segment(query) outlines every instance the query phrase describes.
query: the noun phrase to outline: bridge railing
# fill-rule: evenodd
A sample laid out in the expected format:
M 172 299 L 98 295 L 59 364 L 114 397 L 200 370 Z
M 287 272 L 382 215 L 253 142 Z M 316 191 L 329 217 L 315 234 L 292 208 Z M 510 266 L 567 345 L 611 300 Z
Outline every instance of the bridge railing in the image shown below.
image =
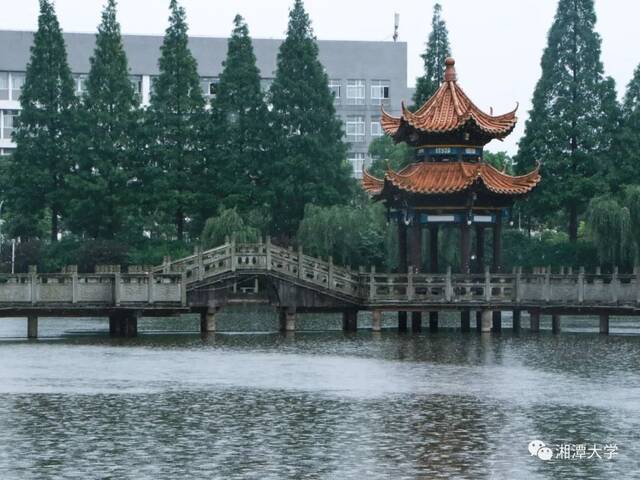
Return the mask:
M 134 304 L 169 304 L 186 305 L 186 283 L 182 274 L 173 273 L 165 274 L 160 273 L 128 274 L 115 273 L 95 274 L 45 274 L 32 273 L 13 275 L 0 275 L 0 303 L 15 304 L 67 304 L 112 305 L 116 306 Z
M 417 273 L 397 274 L 357 271 L 334 265 L 331 259 L 325 260 L 306 255 L 300 250 L 287 249 L 272 244 L 267 236 L 267 241 L 250 244 L 240 244 L 230 241 L 219 247 L 204 251 L 196 250 L 194 254 L 174 262 L 167 260 L 160 266 L 155 268 L 153 272 L 178 273 L 184 274 L 187 282 L 194 282 L 225 273 L 241 270 L 272 271 L 363 302 L 466 303 L 516 304 L 521 303 L 560 304 L 618 304 L 633 305 L 640 304 L 640 271 L 633 274 L 618 274 L 617 270 L 610 274 L 592 273 L 565 271 L 551 273 L 550 269 L 535 269 L 533 273 L 523 273 L 521 269 L 516 269 L 511 273 L 491 273 L 487 270 L 478 274 L 452 274 L 450 269 L 444 274 Z

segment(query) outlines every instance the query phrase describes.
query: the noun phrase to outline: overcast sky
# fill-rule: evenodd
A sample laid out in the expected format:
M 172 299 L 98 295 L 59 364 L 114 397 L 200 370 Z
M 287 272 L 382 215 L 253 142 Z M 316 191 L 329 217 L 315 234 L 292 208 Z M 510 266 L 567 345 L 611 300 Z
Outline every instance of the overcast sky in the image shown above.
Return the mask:
M 509 138 L 503 142 L 494 141 L 489 146 L 490 151 L 505 150 L 515 154 L 518 139 L 522 134 L 534 86 L 540 75 L 539 63 L 558 0 L 441 0 L 460 83 L 473 100 L 484 109 L 494 108 L 494 113 L 504 113 L 520 102 L 519 124 Z M 312 19 L 314 30 L 318 39 L 377 40 L 392 41 L 394 11 L 400 14 L 399 40 L 408 43 L 408 83 L 411 87 L 422 70 L 421 54 L 429 32 L 434 0 L 306 0 L 305 5 Z M 228 36 L 233 18 L 238 12 L 247 19 L 252 36 L 264 38 L 282 38 L 286 30 L 288 9 L 294 0 L 180 0 L 187 12 L 191 35 Z M 640 2 L 636 0 L 596 0 L 597 30 L 602 38 L 602 58 L 606 73 L 616 80 L 619 97 L 623 92 L 640 60 L 640 29 L 637 22 L 640 17 Z M 119 18 L 124 33 L 161 34 L 166 29 L 168 0 L 119 0 Z M 56 10 L 64 31 L 95 32 L 104 0 L 56 0 Z M 33 30 L 37 27 L 38 0 L 0 0 L 0 29 Z

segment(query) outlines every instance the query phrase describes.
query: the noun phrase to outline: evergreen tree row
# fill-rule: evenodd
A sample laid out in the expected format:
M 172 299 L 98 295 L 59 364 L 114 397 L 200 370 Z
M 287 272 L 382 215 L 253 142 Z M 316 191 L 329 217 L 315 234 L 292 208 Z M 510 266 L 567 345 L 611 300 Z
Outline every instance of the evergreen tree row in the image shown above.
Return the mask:
M 335 112 L 326 74 L 318 59 L 318 47 L 302 0 L 296 0 L 290 12 L 287 36 L 279 50 L 275 80 L 267 95 L 261 90 L 259 74 L 247 24 L 237 15 L 215 95 L 208 104 L 201 90 L 197 63 L 189 49 L 186 13 L 176 0 L 171 0 L 169 22 L 161 49 L 158 77 L 153 80 L 149 108 L 143 109 L 132 85 L 116 12 L 116 0 L 109 0 L 104 8 L 83 96 L 76 97 L 62 34 L 51 0 L 40 0 L 40 14 L 27 70 L 15 135 L 17 147 L 6 167 L 3 189 L 9 205 L 11 234 L 25 238 L 42 238 L 45 227 L 53 243 L 62 236 L 135 242 L 145 238 L 185 241 L 199 236 L 207 219 L 223 208 L 236 208 L 239 213 L 260 219 L 264 233 L 287 237 L 295 233 L 307 203 L 330 205 L 347 201 L 353 190 L 347 161 L 342 125 Z

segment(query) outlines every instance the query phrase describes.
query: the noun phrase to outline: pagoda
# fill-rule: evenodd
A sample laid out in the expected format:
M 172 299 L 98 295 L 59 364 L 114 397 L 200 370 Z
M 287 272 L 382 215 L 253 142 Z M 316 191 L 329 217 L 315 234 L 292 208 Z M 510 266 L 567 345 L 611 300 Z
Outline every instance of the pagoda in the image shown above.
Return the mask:
M 402 104 L 401 116 L 395 117 L 382 110 L 381 123 L 384 130 L 396 143 L 404 142 L 415 148 L 415 162 L 398 171 L 387 170 L 382 178 L 376 178 L 365 170 L 363 176 L 363 188 L 376 200 L 384 203 L 391 218 L 397 222 L 399 243 L 399 270 L 403 272 L 420 270 L 422 265 L 421 250 L 423 228 L 429 229 L 429 272 L 438 273 L 438 233 L 441 227 L 448 226 L 460 229 L 460 272 L 469 273 L 471 269 L 471 232 L 475 229 L 476 247 L 474 266 L 479 270 L 483 268 L 485 229 L 493 230 L 493 271 L 501 271 L 501 233 L 503 222 L 515 200 L 524 197 L 537 185 L 541 178 L 538 168 L 523 176 L 512 176 L 483 161 L 483 147 L 493 139 L 503 139 L 512 132 L 517 121 L 516 110 L 497 116 L 483 112 L 469 98 L 457 83 L 454 58 L 447 58 L 444 80 L 434 95 L 413 113 Z

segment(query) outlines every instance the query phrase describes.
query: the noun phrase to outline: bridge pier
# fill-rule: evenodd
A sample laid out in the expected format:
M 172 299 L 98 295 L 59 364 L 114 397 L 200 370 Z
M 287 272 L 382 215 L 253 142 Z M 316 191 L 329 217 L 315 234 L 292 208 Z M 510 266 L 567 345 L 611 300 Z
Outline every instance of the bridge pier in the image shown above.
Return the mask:
M 33 339 L 37 338 L 38 336 L 38 317 L 35 315 L 29 315 L 27 318 L 27 334 L 28 338 Z
M 109 315 L 109 321 L 110 335 L 117 337 L 137 337 L 137 331 L 139 312 L 135 311 L 119 311 Z
M 470 316 L 471 312 L 468 310 L 463 310 L 460 312 L 461 330 L 463 332 L 469 332 L 470 330 Z
M 398 314 L 398 331 L 401 332 L 406 332 L 407 330 L 407 312 L 405 311 L 399 311 Z
M 358 310 L 347 310 L 343 312 L 343 330 L 346 331 L 353 332 L 357 331 L 357 320 Z
M 600 334 L 609 334 L 609 315 L 607 314 L 600 314 L 599 319 L 599 330 Z
M 477 331 L 481 331 L 482 329 L 482 311 L 480 310 L 475 311 L 476 327 Z
M 529 311 L 530 317 L 530 330 L 535 333 L 539 333 L 540 331 L 540 312 L 537 310 L 531 310 L 533 311 Z
M 205 334 L 208 333 L 212 333 L 216 331 L 216 314 L 218 309 L 209 307 L 206 311 L 201 311 L 200 316 L 200 332 Z
M 519 332 L 521 328 L 521 311 L 517 309 L 512 311 L 512 316 L 513 314 L 512 319 L 513 328 L 512 326 L 514 332 Z
M 297 317 L 297 313 L 295 307 L 286 307 L 280 309 L 280 331 L 287 332 L 294 332 L 296 329 Z
M 438 330 L 438 323 L 439 315 L 437 311 L 430 311 L 429 314 L 429 331 L 434 332 Z
M 559 315 L 554 315 L 556 314 L 552 315 L 552 333 L 556 334 L 560 333 L 561 329 L 561 316 Z
M 487 333 L 491 332 L 492 328 L 493 312 L 490 310 L 482 310 L 481 313 L 481 332 L 483 333 Z
M 372 312 L 372 331 L 375 332 L 380 332 L 382 327 L 382 322 L 383 312 L 379 310 L 375 310 L 373 311 Z
M 421 332 L 422 328 L 422 312 L 418 311 L 413 311 L 411 314 L 411 323 L 412 331 L 418 333 L 416 332 Z
M 492 312 L 492 331 L 496 333 L 497 333 L 501 332 L 502 328 L 502 312 L 498 310 Z

